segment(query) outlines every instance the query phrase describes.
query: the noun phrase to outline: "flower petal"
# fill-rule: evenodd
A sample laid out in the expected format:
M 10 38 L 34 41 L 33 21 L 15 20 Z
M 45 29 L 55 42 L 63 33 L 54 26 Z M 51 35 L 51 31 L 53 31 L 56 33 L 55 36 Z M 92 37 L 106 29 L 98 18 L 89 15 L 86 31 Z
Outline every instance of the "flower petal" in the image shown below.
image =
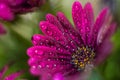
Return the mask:
M 74 42 L 74 44 L 75 42 L 77 46 L 78 44 L 78 46 L 82 44 L 83 43 L 81 38 L 77 30 L 75 30 L 75 29 L 69 21 L 62 12 L 58 12 L 57 15 L 58 20 L 59 20 L 62 25 L 64 29 L 65 33 L 67 33 Z
M 15 72 L 17 73 L 13 73 L 9 75 L 7 77 L 6 76 L 4 80 L 14 80 L 22 74 L 24 72 Z
M 106 20 L 109 13 L 109 9 L 108 8 L 104 8 L 100 13 L 97 18 L 93 28 L 92 31 L 92 35 L 91 33 L 92 37 L 92 41 L 91 45 L 94 46 L 97 44 L 97 36 L 99 31 L 103 25 Z
M 86 38 L 86 42 L 88 46 L 89 45 L 91 41 L 90 39 L 91 39 L 90 33 L 94 23 L 94 15 L 92 7 L 92 5 L 88 2 L 85 6 L 83 11 L 84 13 L 83 17 L 84 16 L 83 20 L 84 18 L 84 25 L 86 33 L 85 31 Z
M 106 58 L 107 57 L 108 57 L 112 50 L 112 46 L 113 46 L 111 42 L 110 43 L 110 38 L 111 36 L 114 32 L 116 27 L 116 23 L 112 23 L 104 35 L 101 36 L 103 37 L 99 39 L 102 40 L 99 42 L 103 42 L 102 43 L 98 45 L 98 50 L 97 48 L 98 52 L 97 50 L 97 55 L 96 59 L 95 64 L 98 65 L 103 62 Z
M 54 75 L 53 80 L 65 80 L 62 74 L 58 73 Z
M 7 65 L 3 67 L 0 71 L 0 80 L 2 79 L 5 73 L 8 69 L 8 66 Z
M 110 26 L 111 21 L 108 19 L 107 18 L 106 22 L 99 32 L 98 34 L 97 41 L 97 46 L 99 46 L 102 42 L 102 41 L 106 39 L 110 39 L 110 38 L 114 32 L 116 28 L 116 23 L 113 22 Z
M 4 20 L 11 21 L 15 18 L 14 17 L 13 13 L 12 13 L 10 8 L 6 5 L 1 3 L 0 6 L 0 18 Z
M 104 37 L 104 39 L 108 38 L 108 39 L 112 36 L 116 29 L 116 25 L 118 25 L 114 22 L 113 22 L 108 29 L 105 35 L 107 37 Z
M 72 46 L 71 47 L 72 43 L 70 45 L 68 39 L 64 36 L 62 32 L 54 25 L 46 21 L 42 21 L 41 23 L 40 21 L 40 27 L 42 31 L 45 35 L 50 37 L 54 39 L 54 40 L 58 42 L 68 50 L 71 50 L 73 52 L 75 46 L 74 45 Z
M 65 37 L 68 44 L 68 46 L 72 46 L 73 49 L 77 48 L 76 44 L 71 38 L 68 32 L 69 32 L 69 29 L 64 29 L 66 28 L 62 25 L 60 23 L 55 16 L 54 16 L 50 14 L 49 13 L 46 17 L 49 22 L 57 27 L 58 27 L 58 29 L 62 32 L 64 37 Z
M 64 50 L 64 51 L 68 51 L 69 52 L 70 50 L 70 52 L 75 50 L 74 48 L 73 50 L 71 49 L 69 50 L 69 46 L 66 46 L 62 45 L 57 41 L 47 36 L 45 36 L 38 34 L 34 34 L 36 35 L 33 35 L 32 39 L 32 43 L 37 46 L 44 46 L 54 48 L 60 52 Z M 71 44 L 72 44 L 72 43 L 71 42 Z
M 104 41 L 97 49 L 97 51 L 96 54 L 97 52 L 95 59 L 95 63 L 94 61 L 95 65 L 98 65 L 102 63 L 106 58 L 107 57 L 108 57 L 112 50 L 112 43 L 107 39 L 105 40 Z
M 39 71 L 34 71 L 34 73 L 31 73 L 37 75 L 42 74 L 41 71 L 46 71 L 47 69 L 47 72 L 52 73 L 52 74 L 60 71 L 61 72 L 66 72 L 64 71 L 70 68 L 70 67 L 69 63 L 70 59 L 71 58 L 69 53 L 67 52 L 62 51 L 64 52 L 62 53 L 61 53 L 52 48 L 47 47 L 43 46 L 36 46 L 29 48 L 27 52 L 27 54 L 31 57 L 29 61 L 30 62 L 28 62 L 32 69 L 32 71 L 34 67 L 35 69 L 33 70 L 37 70 Z
M 59 30 L 62 31 L 63 31 L 62 25 L 61 25 L 55 16 L 51 14 L 47 14 L 46 16 L 46 20 L 50 22 L 48 23 L 50 23 L 56 26 L 56 28 L 57 26 Z
M 3 0 L 7 2 L 4 3 L 9 3 L 7 4 L 13 7 L 20 5 L 21 5 L 26 2 L 24 1 L 26 0 L 13 0 L 15 1 L 11 0 Z
M 56 42 L 51 38 L 50 37 L 39 34 L 36 34 L 32 36 L 32 43 L 35 45 L 42 45 L 51 47 L 56 46 L 57 46 L 57 42 Z
M 48 71 L 48 69 L 40 69 L 40 67 L 32 66 L 30 69 L 30 73 L 33 75 L 37 75 L 41 78 L 38 80 L 52 80 L 52 76 L 51 75 Z
M 79 31 L 82 39 L 85 45 L 86 43 L 85 30 L 84 23 L 83 10 L 81 4 L 77 1 L 73 3 L 72 10 L 72 15 L 74 23 L 76 27 Z
M 42 31 L 44 34 L 49 36 L 53 38 L 57 41 L 58 41 L 62 44 L 65 44 L 67 42 L 65 38 L 62 34 L 60 30 L 54 25 L 49 23 L 50 22 L 45 21 L 41 21 L 40 23 L 40 27 Z

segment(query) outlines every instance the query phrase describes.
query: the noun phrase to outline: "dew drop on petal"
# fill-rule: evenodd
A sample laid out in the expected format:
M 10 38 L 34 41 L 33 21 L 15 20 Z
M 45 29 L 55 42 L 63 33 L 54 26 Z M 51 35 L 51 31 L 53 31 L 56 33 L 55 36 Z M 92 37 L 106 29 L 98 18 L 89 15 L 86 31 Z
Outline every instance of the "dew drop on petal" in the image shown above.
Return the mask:
M 62 74 L 58 73 L 54 75 L 53 80 L 64 80 L 64 78 Z
M 58 65 L 54 64 L 54 68 L 55 67 Z
M 35 50 L 35 53 L 38 53 L 38 50 Z
M 37 49 L 35 52 L 40 55 L 43 55 L 45 53 L 43 51 L 39 51 L 38 53 Z
M 42 68 L 42 66 L 40 65 L 38 65 L 38 69 Z
M 51 31 L 47 31 L 47 34 L 51 36 L 52 34 L 52 32 Z
M 77 5 L 76 4 L 75 8 L 77 11 L 79 9 Z
M 45 30 L 46 28 L 47 30 L 47 27 L 42 25 L 41 28 Z

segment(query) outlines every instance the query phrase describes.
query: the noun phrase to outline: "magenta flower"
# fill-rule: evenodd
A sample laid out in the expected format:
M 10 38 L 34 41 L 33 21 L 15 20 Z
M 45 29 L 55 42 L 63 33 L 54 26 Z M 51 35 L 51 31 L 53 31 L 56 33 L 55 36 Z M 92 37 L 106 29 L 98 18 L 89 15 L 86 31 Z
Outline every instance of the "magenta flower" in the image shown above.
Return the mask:
M 4 76 L 5 72 L 8 70 L 8 66 L 6 65 L 7 66 L 3 67 L 4 68 L 0 70 L 0 80 L 14 80 L 22 74 L 22 72 L 16 72 L 9 75 L 5 77 Z
M 34 11 L 34 10 L 42 5 L 45 1 L 46 0 L 0 0 L 0 18 L 4 20 L 10 21 L 14 19 L 14 14 L 18 14 L 23 13 Z
M 109 12 L 108 8 L 104 8 L 100 13 L 97 18 L 95 22 L 94 21 L 94 16 L 92 7 L 90 3 L 88 3 L 82 8 L 81 4 L 77 1 L 73 3 L 72 10 L 72 15 L 75 26 L 75 27 L 70 23 L 63 13 L 59 12 L 58 11 L 57 16 L 52 16 L 54 15 L 48 14 L 46 17 L 46 21 L 41 21 L 40 24 L 40 28 L 44 34 L 44 35 L 39 34 L 35 34 L 32 38 L 32 42 L 34 46 L 33 46 L 27 50 L 27 53 L 30 58 L 28 62 L 31 68 L 30 67 L 30 72 L 34 75 L 42 76 L 42 80 L 73 80 L 74 77 L 74 80 L 85 80 L 86 76 L 79 78 L 77 77 L 84 74 L 83 72 L 87 70 L 88 71 L 93 67 L 101 63 L 109 54 L 112 48 L 112 44 L 111 43 L 110 38 L 113 33 L 115 29 L 116 24 L 114 23 L 111 24 L 111 16 Z M 75 76 L 71 78 L 70 77 L 70 76 Z

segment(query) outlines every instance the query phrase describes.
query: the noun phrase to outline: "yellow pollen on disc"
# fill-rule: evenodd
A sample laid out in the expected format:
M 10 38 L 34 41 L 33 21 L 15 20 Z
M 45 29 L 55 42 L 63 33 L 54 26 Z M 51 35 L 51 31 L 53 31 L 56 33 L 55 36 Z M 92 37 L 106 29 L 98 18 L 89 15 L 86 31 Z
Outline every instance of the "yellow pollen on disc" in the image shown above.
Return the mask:
M 95 54 L 93 50 L 94 49 L 89 48 L 91 47 L 86 47 L 82 46 L 84 47 L 79 47 L 77 51 L 76 52 L 72 54 L 72 58 L 71 63 L 76 69 L 80 70 L 84 70 L 86 65 L 91 63 L 95 56 Z

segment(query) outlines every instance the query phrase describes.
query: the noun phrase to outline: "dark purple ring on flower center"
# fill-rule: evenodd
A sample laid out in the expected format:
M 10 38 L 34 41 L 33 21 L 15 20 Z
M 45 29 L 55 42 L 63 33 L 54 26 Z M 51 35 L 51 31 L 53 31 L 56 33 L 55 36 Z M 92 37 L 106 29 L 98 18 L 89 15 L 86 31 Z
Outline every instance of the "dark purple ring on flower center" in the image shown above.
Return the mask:
M 86 66 L 87 65 L 91 63 L 95 56 L 95 54 L 94 49 L 91 49 L 91 48 L 87 46 L 86 47 L 82 46 L 84 47 L 78 47 L 78 50 L 76 52 L 72 54 L 71 62 L 70 63 L 79 71 L 84 70 Z

